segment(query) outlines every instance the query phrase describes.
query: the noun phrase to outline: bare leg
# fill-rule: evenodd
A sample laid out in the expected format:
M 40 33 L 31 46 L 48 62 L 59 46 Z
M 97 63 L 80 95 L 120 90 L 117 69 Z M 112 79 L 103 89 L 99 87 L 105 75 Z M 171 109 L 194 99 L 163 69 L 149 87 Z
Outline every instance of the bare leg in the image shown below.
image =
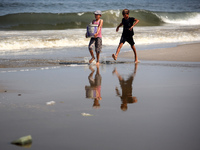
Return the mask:
M 90 50 L 90 53 L 92 57 L 89 61 L 89 63 L 93 63 L 91 62 L 95 59 L 94 55 L 93 50 Z
M 123 43 L 120 43 L 117 49 L 116 54 L 112 54 L 113 59 L 116 60 L 117 60 L 117 57 L 123 45 Z
M 93 75 L 95 71 L 90 65 L 89 68 L 91 71 L 90 75 L 87 77 L 89 78 L 93 77 Z
M 117 69 L 115 68 L 112 73 L 117 75 L 118 79 L 121 81 L 123 80 L 122 76 L 118 73 Z
M 136 63 L 140 62 L 138 60 L 136 49 L 134 45 L 130 47 L 134 50 L 133 51 L 135 56 L 135 63 Z
M 100 53 L 96 53 L 97 59 L 96 65 L 99 65 L 99 61 Z

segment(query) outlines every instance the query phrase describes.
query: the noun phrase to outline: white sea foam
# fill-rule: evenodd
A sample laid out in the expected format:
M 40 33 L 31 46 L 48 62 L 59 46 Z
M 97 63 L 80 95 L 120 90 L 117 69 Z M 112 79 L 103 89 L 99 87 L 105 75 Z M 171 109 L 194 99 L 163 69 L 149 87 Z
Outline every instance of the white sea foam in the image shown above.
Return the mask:
M 119 17 L 121 13 L 121 11 L 119 10 L 110 10 L 105 12 L 102 14 L 109 13 L 116 16 L 117 17 Z
M 3 54 L 7 52 L 14 52 L 28 50 L 28 51 L 36 49 L 41 49 L 45 51 L 45 49 L 53 49 L 69 47 L 87 47 L 90 39 L 89 38 L 85 38 L 85 34 L 86 30 L 84 29 L 73 29 L 71 30 L 63 30 L 55 31 L 57 30 L 49 31 L 0 31 L 0 54 Z M 184 27 L 178 26 L 160 26 L 156 27 L 135 27 L 134 29 L 135 33 L 134 38 L 135 42 L 142 45 L 146 44 L 167 43 L 187 42 L 191 42 L 200 41 L 200 26 L 188 26 Z M 117 46 L 121 37 L 122 29 L 121 27 L 119 32 L 115 32 L 115 28 L 102 28 L 103 42 L 103 46 Z
M 18 68 L 20 69 L 14 69 L 14 70 L 10 68 L 5 68 L 5 70 L 0 71 L 0 73 L 10 73 L 23 72 L 27 72 L 41 70 L 43 71 L 52 69 L 56 69 L 60 68 L 60 66 L 56 66 L 54 67 L 50 67 L 40 68 L 36 68 L 22 69 Z
M 78 16 L 81 16 L 85 13 L 77 13 Z
M 171 17 L 166 15 L 164 16 L 160 16 L 161 19 L 166 23 L 172 24 L 185 25 L 185 26 L 190 25 L 200 25 L 200 20 L 199 22 L 200 18 L 200 14 L 198 13 L 191 13 L 187 15 L 182 17 L 172 18 Z

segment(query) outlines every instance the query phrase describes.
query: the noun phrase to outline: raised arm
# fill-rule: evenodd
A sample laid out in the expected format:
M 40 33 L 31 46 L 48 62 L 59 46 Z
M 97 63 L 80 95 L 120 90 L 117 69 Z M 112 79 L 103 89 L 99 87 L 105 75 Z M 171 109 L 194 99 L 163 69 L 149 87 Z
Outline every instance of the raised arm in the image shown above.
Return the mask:
M 130 27 L 129 30 L 132 30 L 134 26 L 138 23 L 139 23 L 139 20 L 137 19 L 133 20 L 135 21 L 133 25 L 133 26 Z

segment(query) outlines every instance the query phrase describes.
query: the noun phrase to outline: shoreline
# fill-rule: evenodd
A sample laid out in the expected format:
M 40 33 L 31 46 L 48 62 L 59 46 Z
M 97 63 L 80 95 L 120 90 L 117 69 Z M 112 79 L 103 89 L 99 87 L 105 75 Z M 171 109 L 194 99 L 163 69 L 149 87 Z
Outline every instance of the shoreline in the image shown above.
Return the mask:
M 175 47 L 165 48 L 153 49 L 141 50 L 137 50 L 138 57 L 140 61 L 167 61 L 188 62 L 200 62 L 200 53 L 199 46 L 200 48 L 200 43 L 190 43 L 192 44 L 187 44 L 179 45 Z M 35 59 L 30 58 L 26 59 L 15 59 L 17 58 L 11 59 L 1 59 L 0 62 L 0 68 L 16 68 L 43 67 L 58 66 L 63 62 L 68 62 L 83 63 L 84 61 L 84 57 L 79 57 L 79 59 L 76 58 L 78 57 L 73 57 L 69 59 L 71 60 L 65 59 L 57 60 L 56 58 L 55 60 L 46 58 L 42 59 L 35 58 Z M 124 52 L 123 53 L 123 49 L 119 54 L 117 58 L 122 58 L 124 62 L 130 61 L 126 59 L 134 59 L 134 54 L 132 51 Z M 107 60 L 111 61 L 113 63 L 120 63 L 120 59 L 116 61 L 114 61 L 110 56 L 107 56 Z M 88 56 L 86 57 L 89 57 L 89 53 Z
M 163 48 L 148 50 L 142 50 L 137 51 L 138 56 L 139 60 L 156 61 L 175 61 L 192 62 L 200 62 L 200 43 L 194 43 L 190 44 L 187 44 L 179 45 L 175 47 L 167 48 Z M 134 57 L 132 51 L 129 52 L 126 52 L 119 54 L 118 58 L 119 57 L 132 59 Z

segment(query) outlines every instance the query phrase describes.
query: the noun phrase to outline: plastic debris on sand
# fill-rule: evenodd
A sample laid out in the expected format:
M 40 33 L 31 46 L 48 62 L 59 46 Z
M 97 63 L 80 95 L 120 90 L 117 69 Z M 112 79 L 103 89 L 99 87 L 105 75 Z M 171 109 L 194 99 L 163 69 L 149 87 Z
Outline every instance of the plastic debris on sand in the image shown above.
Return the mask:
M 49 101 L 51 102 L 46 102 L 46 105 L 54 105 L 55 103 L 55 101 Z
M 92 114 L 86 113 L 81 113 L 83 117 L 84 116 L 94 116 Z
M 11 144 L 12 144 L 24 147 L 31 147 L 32 142 L 32 138 L 31 135 L 26 135 L 28 136 L 24 136 L 18 139 L 11 142 Z

